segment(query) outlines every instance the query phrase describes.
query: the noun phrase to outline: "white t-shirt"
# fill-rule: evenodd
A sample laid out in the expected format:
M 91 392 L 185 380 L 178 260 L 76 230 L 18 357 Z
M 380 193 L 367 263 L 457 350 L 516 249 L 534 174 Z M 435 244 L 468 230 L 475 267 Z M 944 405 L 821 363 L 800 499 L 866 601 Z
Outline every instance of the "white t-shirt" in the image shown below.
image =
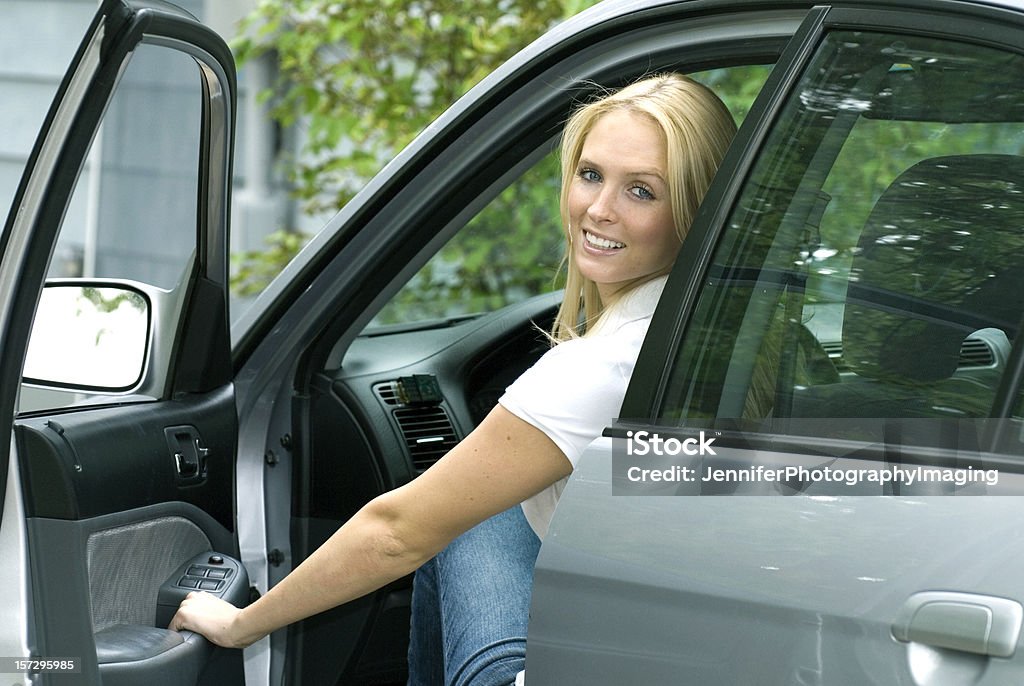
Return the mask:
M 499 401 L 504 408 L 540 430 L 556 444 L 574 467 L 583 451 L 617 416 L 642 343 L 667 277 L 661 277 L 641 285 L 624 296 L 603 314 L 591 332 L 584 337 L 560 343 L 547 352 L 509 387 Z M 564 478 L 522 503 L 528 522 L 541 539 L 545 537 L 556 503 L 566 483 Z

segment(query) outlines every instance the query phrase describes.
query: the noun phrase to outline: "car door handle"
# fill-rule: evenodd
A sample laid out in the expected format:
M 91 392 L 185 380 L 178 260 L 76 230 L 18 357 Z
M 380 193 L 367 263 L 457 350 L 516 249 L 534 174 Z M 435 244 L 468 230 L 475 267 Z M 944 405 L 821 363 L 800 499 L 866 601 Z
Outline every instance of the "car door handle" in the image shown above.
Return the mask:
M 936 647 L 996 657 L 1010 658 L 1015 651 L 1020 634 L 1024 608 L 1016 601 L 999 597 L 957 592 L 921 592 L 910 597 L 900 610 L 892 627 L 892 636 L 901 642 L 914 642 Z
M 191 481 L 200 480 L 206 477 L 207 469 L 207 458 L 210 451 L 204 445 L 201 437 L 195 427 L 186 425 L 164 428 L 169 451 L 174 461 L 175 469 L 179 479 Z

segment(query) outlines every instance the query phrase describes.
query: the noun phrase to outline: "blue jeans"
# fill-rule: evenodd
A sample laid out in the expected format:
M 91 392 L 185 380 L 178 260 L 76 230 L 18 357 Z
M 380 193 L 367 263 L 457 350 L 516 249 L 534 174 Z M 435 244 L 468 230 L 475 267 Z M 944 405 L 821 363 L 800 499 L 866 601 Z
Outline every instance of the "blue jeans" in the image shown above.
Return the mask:
M 518 505 L 485 521 L 457 538 L 444 550 L 417 571 L 414 578 L 409 659 L 409 686 L 508 686 L 513 684 L 517 673 L 525 668 L 526 633 L 534 566 L 541 545 Z

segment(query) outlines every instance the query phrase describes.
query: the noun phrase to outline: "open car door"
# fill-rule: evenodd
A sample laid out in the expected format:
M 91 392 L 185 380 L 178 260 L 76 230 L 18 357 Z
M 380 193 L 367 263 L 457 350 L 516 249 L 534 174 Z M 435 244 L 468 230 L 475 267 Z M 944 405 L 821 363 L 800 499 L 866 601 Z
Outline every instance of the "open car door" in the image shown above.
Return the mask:
M 191 589 L 207 590 L 244 605 L 249 595 L 248 577 L 236 558 L 234 481 L 237 431 L 227 314 L 227 243 L 235 94 L 234 59 L 221 39 L 183 11 L 160 2 L 103 1 L 48 112 L 0 239 L 0 415 L 12 434 L 0 447 L 0 477 L 5 478 L 0 577 L 6 582 L 0 654 L 20 657 L 13 669 L 36 675 L 33 683 L 148 684 L 243 683 L 241 652 L 216 649 L 200 636 L 165 629 L 180 599 Z

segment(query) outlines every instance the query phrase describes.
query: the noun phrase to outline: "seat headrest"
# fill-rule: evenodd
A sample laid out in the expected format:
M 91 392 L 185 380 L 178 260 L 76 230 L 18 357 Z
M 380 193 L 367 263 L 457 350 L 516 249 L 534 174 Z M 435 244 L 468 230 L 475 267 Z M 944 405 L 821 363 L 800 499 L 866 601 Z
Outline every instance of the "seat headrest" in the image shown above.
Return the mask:
M 929 382 L 950 377 L 956 369 L 962 340 L 974 330 L 990 327 L 1001 329 L 1013 338 L 1021 316 L 1024 276 L 1024 156 L 979 154 L 928 158 L 903 171 L 882 194 L 868 217 L 852 262 L 848 298 L 843 321 L 843 354 L 845 363 L 861 376 L 905 382 Z

